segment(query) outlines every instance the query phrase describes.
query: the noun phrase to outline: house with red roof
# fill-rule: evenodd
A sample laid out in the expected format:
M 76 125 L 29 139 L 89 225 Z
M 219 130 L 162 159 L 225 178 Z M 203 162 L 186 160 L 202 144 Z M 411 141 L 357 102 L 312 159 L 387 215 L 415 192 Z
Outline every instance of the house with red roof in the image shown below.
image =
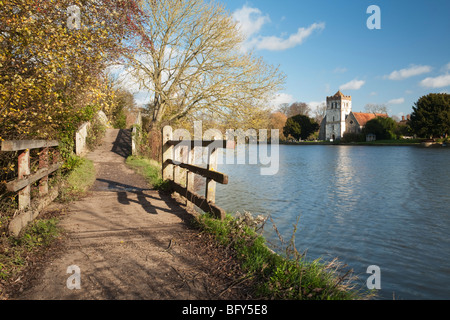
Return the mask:
M 378 117 L 388 117 L 388 115 L 387 114 L 379 113 L 372 113 L 354 112 L 350 112 L 346 119 L 346 132 L 353 133 L 357 133 L 357 134 L 361 133 L 367 122 Z

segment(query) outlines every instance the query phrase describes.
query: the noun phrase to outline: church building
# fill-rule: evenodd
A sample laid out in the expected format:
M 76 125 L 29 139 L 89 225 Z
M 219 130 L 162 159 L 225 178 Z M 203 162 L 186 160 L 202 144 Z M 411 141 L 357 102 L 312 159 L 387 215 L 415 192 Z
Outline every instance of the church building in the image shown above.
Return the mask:
M 320 125 L 319 140 L 326 140 L 333 141 L 341 139 L 345 132 L 360 133 L 368 121 L 377 117 L 387 117 L 388 114 L 352 112 L 352 103 L 351 96 L 347 96 L 339 91 L 334 95 L 326 98 L 326 114 Z
M 351 96 L 347 96 L 338 91 L 335 95 L 326 98 L 326 115 L 324 119 L 325 123 L 325 140 L 337 140 L 341 138 L 346 130 L 346 117 L 351 113 L 352 103 Z

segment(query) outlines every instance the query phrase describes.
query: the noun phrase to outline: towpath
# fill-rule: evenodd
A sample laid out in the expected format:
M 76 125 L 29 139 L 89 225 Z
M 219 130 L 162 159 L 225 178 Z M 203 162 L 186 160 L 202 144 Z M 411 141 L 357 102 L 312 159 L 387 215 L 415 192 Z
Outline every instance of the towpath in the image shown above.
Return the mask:
M 234 280 L 220 271 L 227 257 L 221 255 L 213 245 L 206 244 L 198 232 L 190 228 L 187 222 L 192 217 L 179 202 L 175 201 L 171 196 L 151 189 L 142 177 L 126 166 L 125 161 L 130 152 L 130 132 L 125 130 L 108 129 L 102 145 L 86 156 L 94 162 L 97 173 L 97 178 L 88 196 L 69 205 L 68 212 L 61 220 L 61 224 L 67 232 L 68 237 L 59 253 L 46 262 L 28 288 L 23 288 L 16 299 L 92 299 L 99 300 L 122 299 L 218 299 L 222 298 L 241 299 L 242 297 L 233 292 L 223 291 Z M 75 273 L 66 272 L 71 265 L 79 268 L 80 289 L 69 289 L 67 285 L 68 278 Z

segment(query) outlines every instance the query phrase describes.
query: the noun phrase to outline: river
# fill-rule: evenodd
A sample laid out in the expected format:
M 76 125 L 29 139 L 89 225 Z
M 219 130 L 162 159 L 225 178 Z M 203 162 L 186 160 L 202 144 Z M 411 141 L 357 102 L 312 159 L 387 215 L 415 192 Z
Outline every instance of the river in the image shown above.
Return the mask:
M 377 290 L 379 299 L 450 299 L 450 148 L 424 148 L 408 146 L 347 146 L 319 145 L 305 146 L 279 145 L 279 171 L 274 175 L 260 175 L 260 164 L 232 164 L 234 154 L 224 155 L 217 170 L 229 175 L 229 185 L 217 185 L 216 203 L 228 212 L 248 211 L 254 214 L 270 215 L 284 238 L 289 239 L 292 234 L 294 224 L 299 216 L 298 229 L 296 235 L 296 246 L 299 251 L 307 251 L 306 258 L 311 260 L 318 258 L 329 261 L 336 257 L 354 270 L 354 274 L 359 277 L 358 284 L 364 287 L 370 274 L 366 272 L 369 265 L 377 265 L 380 269 L 381 290 Z M 270 223 L 264 229 L 265 236 L 275 249 L 279 240 Z

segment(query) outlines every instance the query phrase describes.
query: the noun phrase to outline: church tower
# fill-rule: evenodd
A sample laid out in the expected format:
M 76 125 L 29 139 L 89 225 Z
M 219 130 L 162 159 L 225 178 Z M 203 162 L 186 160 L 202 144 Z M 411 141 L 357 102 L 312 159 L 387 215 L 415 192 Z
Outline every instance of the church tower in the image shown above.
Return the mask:
M 352 106 L 351 96 L 346 96 L 339 91 L 333 96 L 327 97 L 327 104 L 325 130 L 325 140 L 336 140 L 341 139 L 346 129 L 345 124 L 346 117 L 350 114 Z

